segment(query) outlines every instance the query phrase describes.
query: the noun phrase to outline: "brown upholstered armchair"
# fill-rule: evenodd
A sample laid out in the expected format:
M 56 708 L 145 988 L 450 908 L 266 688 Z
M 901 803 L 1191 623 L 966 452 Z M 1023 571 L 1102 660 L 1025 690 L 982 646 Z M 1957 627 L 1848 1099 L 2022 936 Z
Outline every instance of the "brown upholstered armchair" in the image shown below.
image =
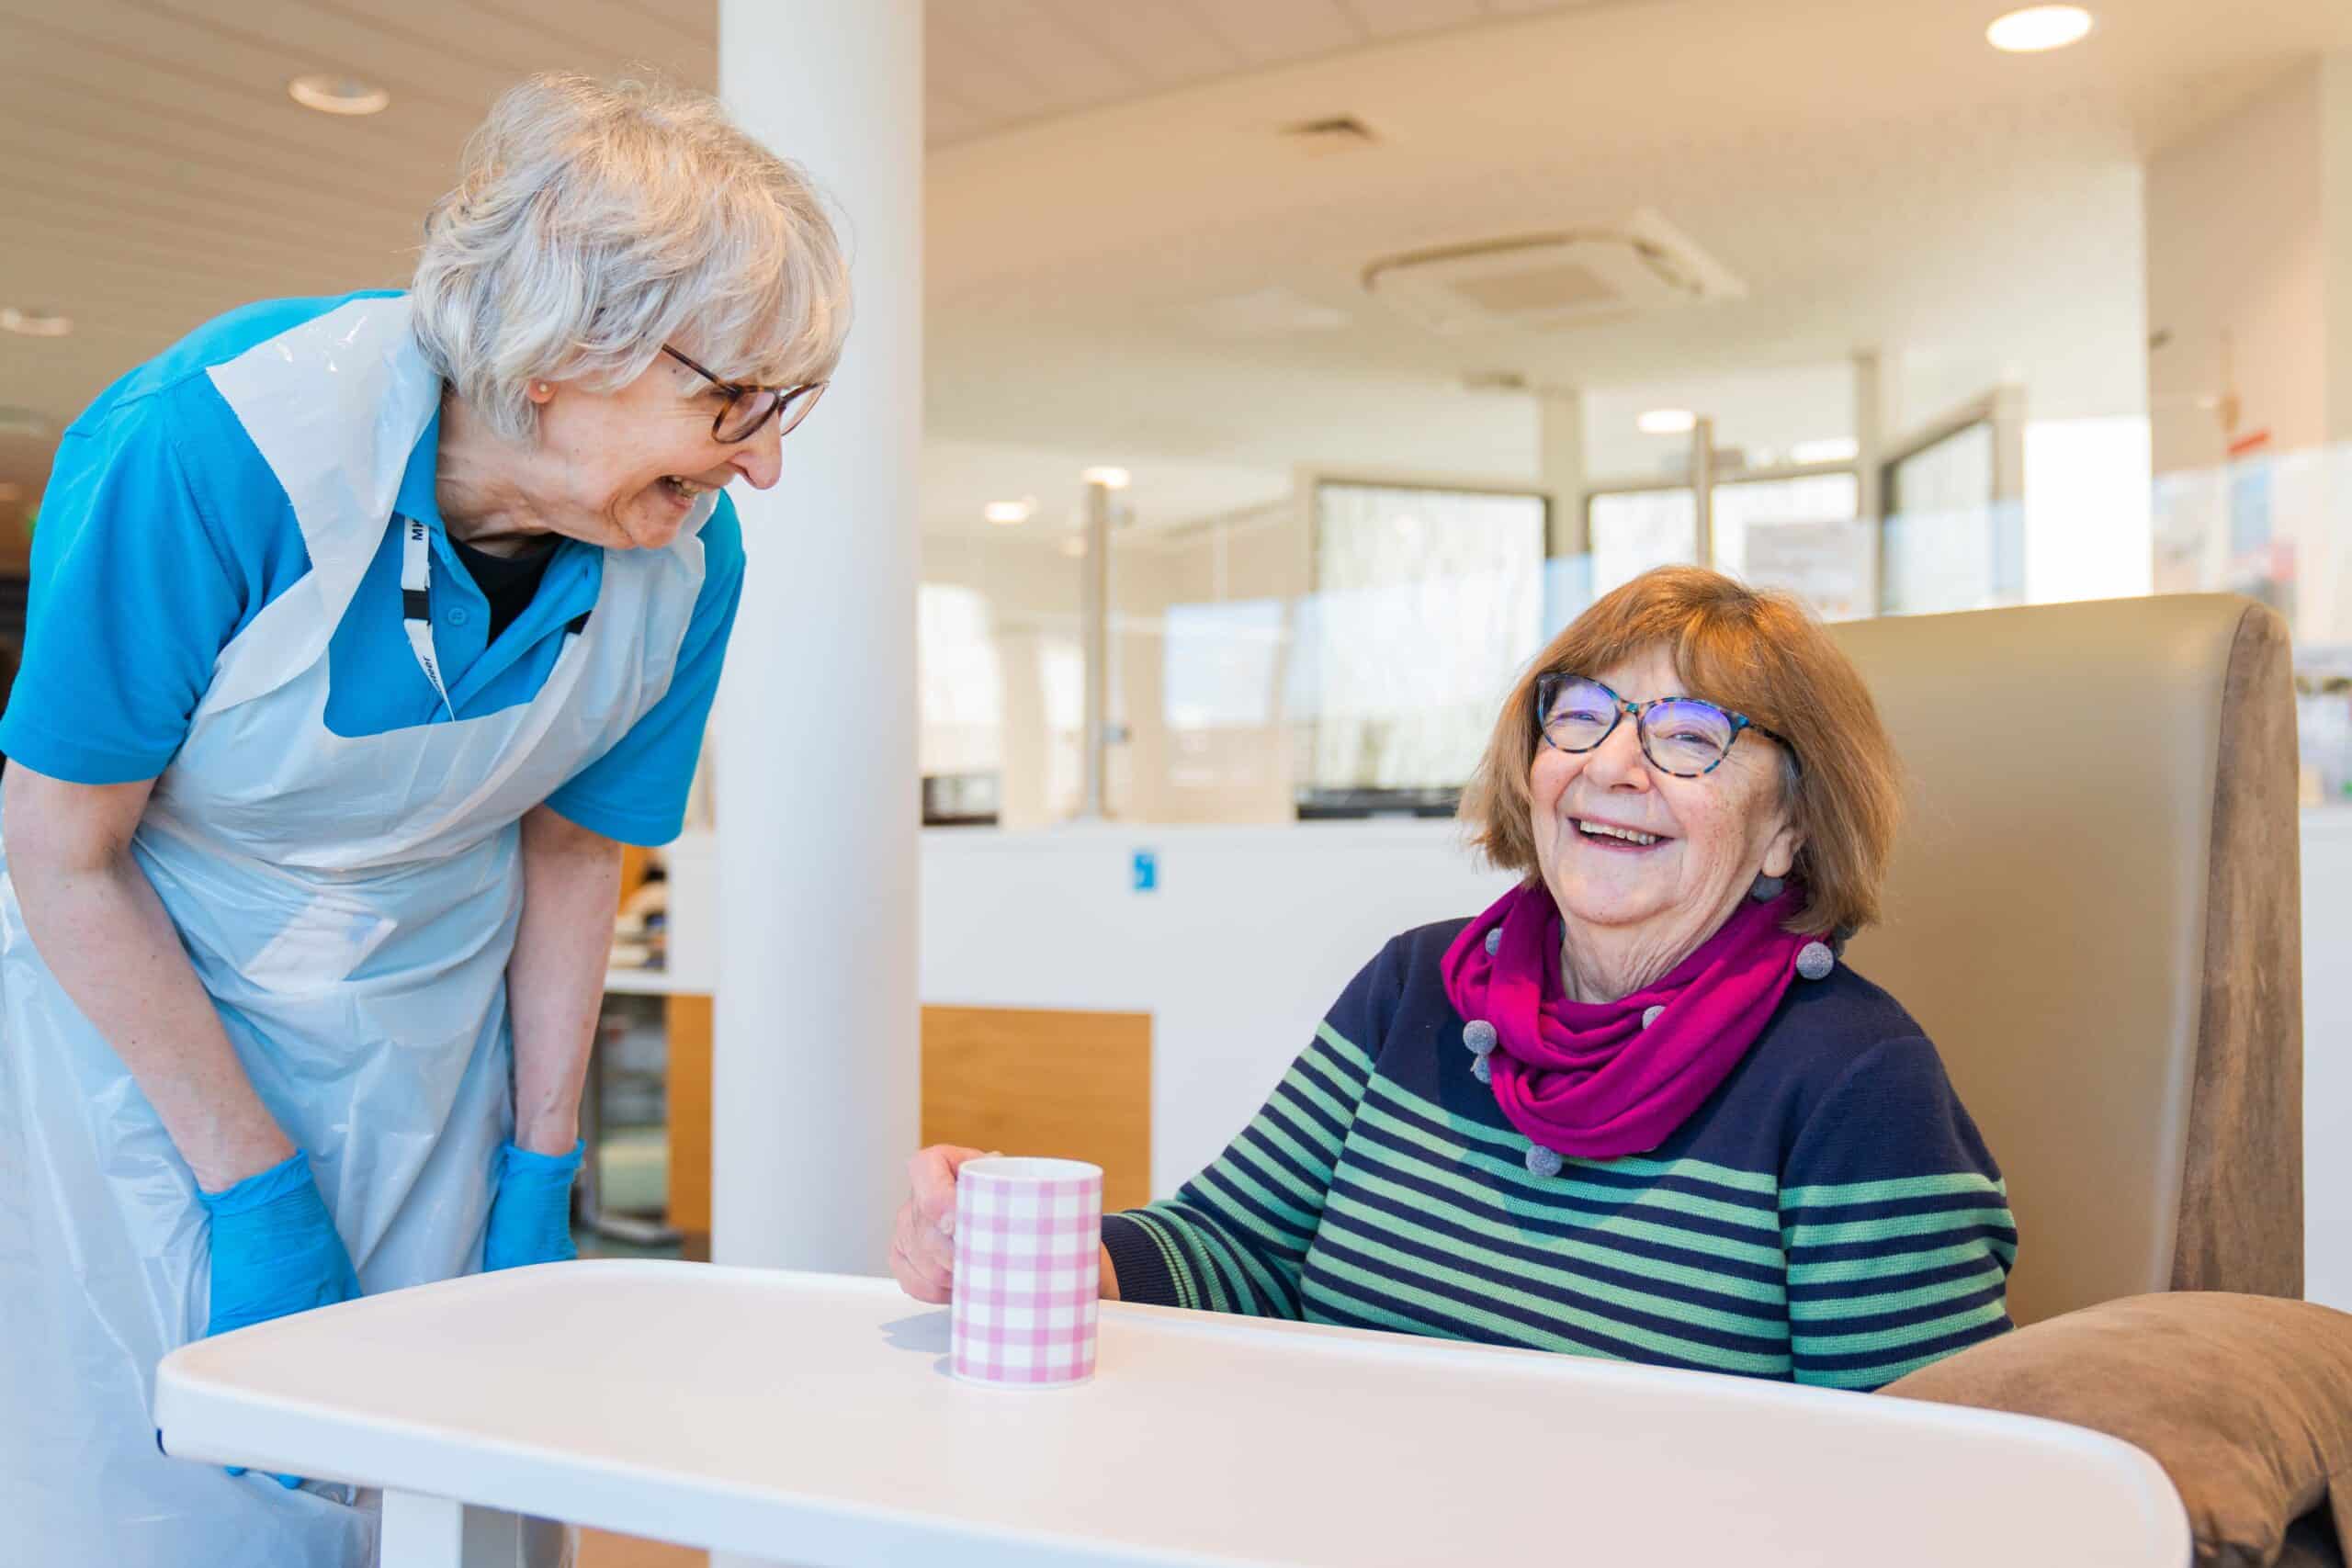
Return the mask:
M 2200 1563 L 2340 1562 L 2331 1526 L 2352 1524 L 2352 1317 L 2302 1303 L 2301 998 L 2295 720 L 2286 627 L 2268 609 L 2233 595 L 2189 595 L 1868 622 L 1834 628 L 1871 684 L 1911 775 L 1911 807 L 1888 886 L 1887 921 L 1851 944 L 1849 960 L 1902 1000 L 1923 1023 L 2005 1171 L 2021 1242 L 2008 1300 L 2021 1331 L 1899 1381 L 1888 1393 L 2044 1415 L 2113 1432 L 2155 1454 L 2188 1504 Z
M 2009 1304 L 2021 1325 L 2101 1301 L 2166 1289 L 2302 1294 L 2301 1020 L 2295 720 L 2286 627 L 2253 601 L 2227 595 L 2186 595 L 1852 623 L 1834 629 L 1868 680 L 1911 776 L 1910 807 L 1887 889 L 1887 921 L 1851 943 L 1852 964 L 1903 1001 L 1934 1041 L 2007 1176 L 2022 1240 Z

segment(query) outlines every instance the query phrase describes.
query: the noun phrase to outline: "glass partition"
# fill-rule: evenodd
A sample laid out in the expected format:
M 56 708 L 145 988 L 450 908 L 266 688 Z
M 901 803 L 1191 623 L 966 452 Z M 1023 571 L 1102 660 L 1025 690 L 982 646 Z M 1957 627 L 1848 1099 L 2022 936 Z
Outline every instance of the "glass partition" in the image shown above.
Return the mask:
M 1113 536 L 1110 799 L 1114 818 L 1138 822 L 1275 822 L 1304 817 L 1447 810 L 1484 745 L 1498 701 L 1542 644 L 1630 569 L 1636 555 L 1677 558 L 1660 541 L 1689 520 L 1689 492 L 1657 489 L 1592 496 L 1593 553 L 1544 558 L 1545 500 L 1540 494 L 1311 479 L 1297 501 L 1185 530 L 1127 529 Z M 1080 804 L 1083 674 L 1076 606 L 1080 561 L 1063 543 L 986 540 L 938 553 L 922 600 L 921 746 L 933 818 L 1035 828 L 1069 818 Z M 2352 798 L 2352 453 L 2344 449 L 2267 456 L 2163 477 L 2105 501 L 2108 513 L 2148 516 L 2154 590 L 2245 592 L 2281 610 L 2297 637 L 2309 797 Z M 1984 427 L 1954 430 L 1894 464 L 1903 508 L 1887 520 L 1888 597 L 1907 611 L 2022 603 L 2024 504 L 1991 497 Z M 1739 477 L 1717 487 L 1718 564 L 1754 583 L 1789 590 L 1828 620 L 1868 614 L 1879 534 L 1859 509 L 1860 477 L 1851 470 Z M 2038 502 L 2033 528 L 2085 525 L 2070 490 Z
M 1880 609 L 1886 614 L 1914 614 L 1973 609 L 2018 601 L 2023 584 L 2021 502 L 2006 491 L 1999 474 L 1996 423 L 1988 417 L 1972 421 L 1895 458 L 1885 468 Z
M 1587 515 L 1596 591 L 1603 593 L 1657 566 L 1694 560 L 1697 547 L 1695 502 L 1692 491 L 1687 487 L 1640 489 L 1595 493 L 1589 498 Z
M 1297 652 L 1289 684 L 1293 720 L 1303 727 L 1304 770 L 1296 789 L 1300 809 L 1307 815 L 1404 805 L 1443 810 L 1481 750 L 1491 723 L 1491 697 L 1536 650 L 1543 632 L 1544 547 L 1549 504 L 1542 495 L 1325 479 L 1313 486 L 1313 561 L 1317 592 L 1296 619 Z

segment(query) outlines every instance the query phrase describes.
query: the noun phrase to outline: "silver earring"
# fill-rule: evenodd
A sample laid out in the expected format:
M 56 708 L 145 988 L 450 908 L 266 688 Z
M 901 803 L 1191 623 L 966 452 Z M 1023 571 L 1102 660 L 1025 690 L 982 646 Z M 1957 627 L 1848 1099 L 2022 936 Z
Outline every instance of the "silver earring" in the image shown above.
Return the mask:
M 1766 902 L 1779 897 L 1784 889 L 1784 879 L 1759 873 L 1749 889 L 1749 898 L 1758 902 Z

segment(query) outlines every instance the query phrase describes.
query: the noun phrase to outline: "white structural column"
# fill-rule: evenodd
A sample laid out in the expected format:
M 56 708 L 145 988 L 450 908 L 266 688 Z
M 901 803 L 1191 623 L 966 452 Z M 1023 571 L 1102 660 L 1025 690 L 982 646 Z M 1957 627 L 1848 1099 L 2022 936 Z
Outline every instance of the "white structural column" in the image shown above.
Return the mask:
M 1551 498 L 1551 520 L 1545 552 L 1551 558 L 1583 556 L 1590 552 L 1585 509 L 1586 466 L 1584 395 L 1577 389 L 1548 389 L 1537 395 L 1539 485 Z
M 719 0 L 720 94 L 743 127 L 808 172 L 831 200 L 853 265 L 856 323 L 825 401 L 783 446 L 783 480 L 770 491 L 739 495 L 750 566 L 726 668 L 716 730 L 719 932 L 714 1071 L 714 1257 L 728 1264 L 881 1273 L 887 1266 L 889 1224 L 918 1132 L 916 626 L 916 482 L 922 401 L 922 15 L 919 0 Z

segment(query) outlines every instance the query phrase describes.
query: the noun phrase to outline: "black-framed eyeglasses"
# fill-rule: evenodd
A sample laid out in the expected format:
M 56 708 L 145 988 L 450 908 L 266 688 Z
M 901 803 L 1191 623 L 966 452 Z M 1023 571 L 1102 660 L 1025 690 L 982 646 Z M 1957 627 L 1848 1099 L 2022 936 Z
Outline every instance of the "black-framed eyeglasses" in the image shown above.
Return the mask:
M 1795 753 L 1794 748 L 1781 736 L 1747 717 L 1699 699 L 1683 696 L 1661 697 L 1640 703 L 1630 702 L 1596 679 L 1572 672 L 1557 672 L 1540 677 L 1536 688 L 1536 718 L 1544 742 L 1564 752 L 1589 752 L 1604 742 L 1626 716 L 1634 719 L 1641 750 L 1660 771 L 1678 777 L 1702 777 L 1719 767 L 1743 731 L 1752 729 Z
M 739 444 L 754 436 L 772 417 L 780 420 L 779 439 L 790 434 L 820 400 L 829 382 L 819 380 L 786 389 L 760 388 L 725 380 L 674 348 L 664 344 L 662 351 L 729 394 L 729 401 L 713 419 L 712 438 L 722 444 Z

